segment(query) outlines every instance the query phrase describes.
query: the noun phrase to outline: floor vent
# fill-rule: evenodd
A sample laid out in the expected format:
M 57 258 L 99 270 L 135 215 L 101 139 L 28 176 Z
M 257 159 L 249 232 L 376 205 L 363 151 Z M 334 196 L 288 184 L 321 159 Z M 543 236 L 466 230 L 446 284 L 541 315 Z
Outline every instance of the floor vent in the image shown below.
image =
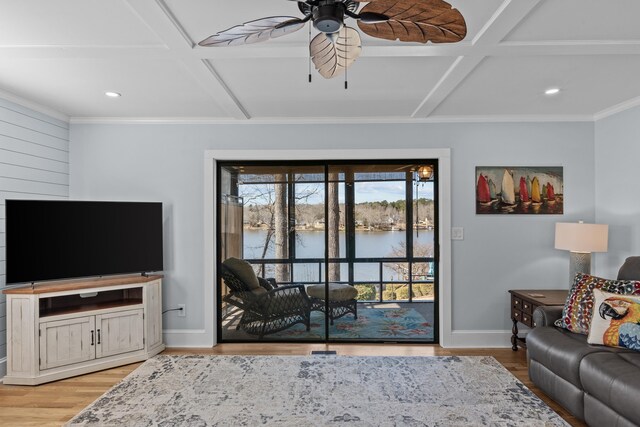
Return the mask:
M 335 351 L 313 351 L 312 350 L 311 355 L 337 355 L 337 352 Z

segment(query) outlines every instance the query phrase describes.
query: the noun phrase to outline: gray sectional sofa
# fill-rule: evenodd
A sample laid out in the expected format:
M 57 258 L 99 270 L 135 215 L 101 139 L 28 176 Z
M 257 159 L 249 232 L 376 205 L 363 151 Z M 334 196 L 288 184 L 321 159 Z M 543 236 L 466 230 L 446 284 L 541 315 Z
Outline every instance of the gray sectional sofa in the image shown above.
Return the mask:
M 536 386 L 578 418 L 585 421 L 588 425 L 613 427 L 640 426 L 640 352 L 619 348 L 614 348 L 587 344 L 587 336 L 554 327 L 553 322 L 561 317 L 562 307 L 539 307 L 533 314 L 536 327 L 527 335 L 527 353 L 530 379 Z M 640 276 L 640 257 L 630 257 L 621 268 L 618 278 L 638 280 Z

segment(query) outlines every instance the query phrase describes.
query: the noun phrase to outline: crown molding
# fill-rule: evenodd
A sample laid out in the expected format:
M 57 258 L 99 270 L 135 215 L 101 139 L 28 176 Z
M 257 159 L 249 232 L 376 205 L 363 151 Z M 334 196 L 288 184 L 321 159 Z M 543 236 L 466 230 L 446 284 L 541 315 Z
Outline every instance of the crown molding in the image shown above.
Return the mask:
M 640 106 L 640 97 L 636 97 L 613 106 L 600 111 L 594 114 L 594 121 L 597 121 L 613 115 L 635 107 Z
M 69 121 L 73 124 L 179 124 L 250 125 L 327 124 L 404 124 L 445 123 L 513 123 L 524 122 L 528 123 L 535 122 L 593 122 L 595 118 L 591 115 L 501 115 L 487 116 L 439 116 L 425 118 L 389 117 L 364 117 L 342 118 L 325 117 L 309 118 L 253 118 L 249 120 L 224 118 L 196 117 L 71 117 Z
M 0 97 L 6 100 L 30 109 L 37 112 L 44 114 L 53 118 L 70 124 L 70 117 L 63 113 L 59 111 L 35 102 L 26 99 L 10 92 L 0 89 Z

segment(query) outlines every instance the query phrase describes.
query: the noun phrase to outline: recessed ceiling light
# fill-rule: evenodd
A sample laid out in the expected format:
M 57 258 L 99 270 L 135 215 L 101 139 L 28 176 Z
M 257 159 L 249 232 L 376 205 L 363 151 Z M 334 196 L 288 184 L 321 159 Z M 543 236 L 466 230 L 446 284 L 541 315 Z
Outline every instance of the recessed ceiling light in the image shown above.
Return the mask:
M 557 88 L 550 88 L 545 91 L 545 94 L 551 96 L 551 95 L 555 95 L 559 93 L 560 91 L 560 89 L 556 87 Z
M 121 94 L 117 92 L 107 91 L 106 93 L 105 91 L 105 96 L 113 98 L 116 98 L 121 96 Z

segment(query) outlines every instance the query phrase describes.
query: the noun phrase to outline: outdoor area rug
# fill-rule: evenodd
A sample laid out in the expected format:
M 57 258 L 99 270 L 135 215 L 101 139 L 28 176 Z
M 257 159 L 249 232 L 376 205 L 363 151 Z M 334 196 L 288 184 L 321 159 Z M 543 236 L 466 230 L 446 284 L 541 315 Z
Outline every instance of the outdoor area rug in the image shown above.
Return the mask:
M 329 334 L 332 339 L 348 339 L 423 340 L 432 341 L 434 338 L 432 325 L 419 313 L 415 310 L 410 308 L 366 308 L 358 307 L 358 319 L 354 320 L 354 316 L 350 314 L 335 320 L 333 325 L 329 325 Z M 310 331 L 306 331 L 306 326 L 302 324 L 297 324 L 283 331 L 265 336 L 265 339 L 324 339 L 325 330 L 324 321 L 324 313 L 314 310 L 311 314 L 311 326 Z
M 227 356 L 194 355 L 190 356 L 157 356 L 147 361 L 69 422 L 69 426 L 92 425 L 111 426 L 319 426 L 569 426 L 563 420 L 492 357 L 371 357 L 337 356 Z

